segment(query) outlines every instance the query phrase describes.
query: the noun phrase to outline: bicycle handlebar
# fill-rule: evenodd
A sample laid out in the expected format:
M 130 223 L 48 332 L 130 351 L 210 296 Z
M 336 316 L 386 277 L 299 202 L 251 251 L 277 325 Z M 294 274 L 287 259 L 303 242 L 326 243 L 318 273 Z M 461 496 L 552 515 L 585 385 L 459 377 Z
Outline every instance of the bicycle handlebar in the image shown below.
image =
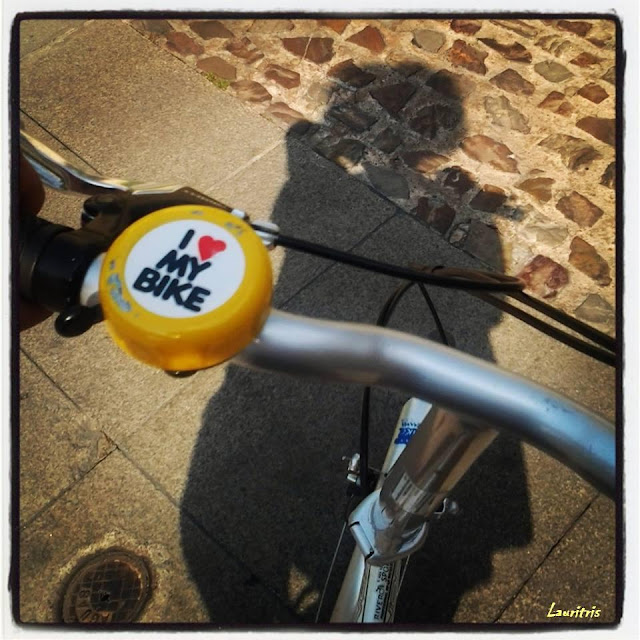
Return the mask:
M 238 363 L 253 368 L 314 377 L 329 381 L 381 386 L 416 396 L 490 426 L 515 435 L 539 448 L 569 467 L 611 497 L 615 491 L 615 435 L 612 426 L 599 416 L 547 389 L 489 363 L 440 344 L 385 328 L 306 318 L 273 309 L 256 340 L 233 360 Z
M 303 318 L 272 309 L 257 338 L 235 357 L 234 362 L 253 368 L 311 376 L 325 380 L 385 387 L 419 397 L 500 430 L 512 433 L 549 454 L 572 469 L 608 495 L 613 496 L 615 489 L 615 437 L 613 427 L 600 417 L 555 393 L 488 363 L 440 344 L 379 327 Z M 52 300 L 62 294 L 70 302 L 68 288 L 58 294 L 56 275 L 62 274 L 65 282 L 70 281 L 70 273 L 78 274 L 78 258 L 67 269 L 61 268 L 60 250 L 49 251 L 53 258 L 38 261 L 39 268 L 27 270 L 32 277 L 46 278 L 46 286 L 40 286 L 38 291 L 47 291 Z M 39 229 L 48 237 L 70 238 L 69 229 L 45 222 Z M 25 254 L 23 250 L 20 266 L 26 265 Z M 95 278 L 88 286 L 97 288 L 98 282 Z M 22 269 L 22 281 L 27 282 L 26 271 Z M 85 273 L 84 290 L 88 280 Z
M 238 297 L 254 300 L 247 308 L 239 309 L 234 320 L 224 320 L 231 327 L 220 339 L 215 358 L 195 368 L 209 366 L 234 355 L 237 363 L 254 368 L 312 376 L 325 380 L 382 386 L 419 397 L 493 428 L 510 432 L 558 459 L 611 497 L 615 489 L 615 437 L 613 427 L 602 418 L 551 391 L 483 361 L 433 342 L 383 328 L 303 318 L 269 309 L 270 272 L 267 258 L 260 255 L 262 243 L 251 229 L 219 203 L 190 189 L 166 188 L 143 190 L 132 200 L 117 192 L 134 182 L 88 177 L 66 163 L 55 175 L 78 178 L 84 185 L 85 193 L 115 189 L 116 193 L 96 203 L 99 214 L 78 231 L 38 220 L 20 225 L 20 290 L 31 299 L 55 310 L 71 309 L 64 318 L 67 335 L 77 335 L 94 321 L 93 313 L 85 314 L 77 296 L 82 288 L 85 297 L 97 299 L 99 278 L 86 276 L 99 253 L 106 250 L 125 228 L 160 208 L 185 203 L 193 204 L 189 226 L 194 226 L 207 206 L 219 207 L 220 226 L 201 227 L 214 230 L 218 240 L 206 236 L 201 239 L 245 251 L 248 270 L 257 274 Z M 28 138 L 35 160 L 50 170 L 60 167 L 61 158 L 46 156 L 47 148 Z M 121 304 L 119 285 L 102 300 L 116 306 Z M 210 327 L 196 325 L 193 333 L 198 342 L 210 335 Z M 196 262 L 198 272 L 206 267 L 201 253 L 199 258 L 179 258 Z M 178 291 L 191 285 L 179 285 L 176 279 L 174 298 L 184 304 Z M 180 272 L 184 265 L 173 255 L 171 269 Z M 75 181 L 64 179 L 53 187 L 71 188 Z M 227 332 L 243 328 L 247 335 L 241 339 Z M 186 247 L 194 232 L 189 231 L 179 247 Z M 201 286 L 196 292 L 201 297 L 210 292 Z M 176 332 L 158 331 L 158 339 Z M 142 333 L 150 333 L 150 325 L 143 323 Z M 219 239 L 221 232 L 227 234 L 226 244 Z M 186 349 L 184 339 L 175 348 Z M 24 242 L 25 231 L 29 233 L 29 242 Z M 150 279 L 143 290 L 151 290 Z M 162 296 L 167 301 L 169 288 Z M 247 332 L 247 324 L 256 326 Z M 159 297 L 161 288 L 152 294 Z

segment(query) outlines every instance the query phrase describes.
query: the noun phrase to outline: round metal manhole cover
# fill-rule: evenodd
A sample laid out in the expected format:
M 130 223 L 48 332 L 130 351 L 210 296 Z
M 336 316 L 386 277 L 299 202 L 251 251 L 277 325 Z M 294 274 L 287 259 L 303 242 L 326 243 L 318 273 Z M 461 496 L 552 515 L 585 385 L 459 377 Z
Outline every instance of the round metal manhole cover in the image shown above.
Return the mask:
M 150 590 L 150 577 L 146 564 L 141 558 L 127 552 L 119 551 L 108 551 L 99 554 L 85 561 L 76 569 L 69 582 L 64 595 L 62 607 L 62 618 L 65 623 L 124 623 L 134 621 L 140 613 L 149 596 Z

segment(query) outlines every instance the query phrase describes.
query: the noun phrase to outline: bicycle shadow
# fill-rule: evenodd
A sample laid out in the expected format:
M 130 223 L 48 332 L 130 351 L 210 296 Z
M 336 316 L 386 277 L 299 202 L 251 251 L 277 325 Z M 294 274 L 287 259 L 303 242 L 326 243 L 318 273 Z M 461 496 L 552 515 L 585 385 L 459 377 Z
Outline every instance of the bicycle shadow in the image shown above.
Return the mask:
M 312 622 L 340 528 L 345 501 L 345 464 L 341 459 L 357 450 L 361 389 L 335 384 L 325 384 L 251 371 L 230 365 L 224 383 L 205 409 L 182 499 L 182 545 L 187 565 L 214 622 L 221 624 L 282 622 L 255 604 L 254 579 L 237 598 L 246 600 L 246 615 L 241 621 L 218 609 L 215 584 L 207 570 L 211 551 L 194 542 L 188 521 L 192 516 L 227 550 L 251 568 L 257 580 L 267 585 L 301 621 Z M 374 189 L 396 198 L 404 186 L 384 171 L 410 162 L 417 166 L 406 187 L 423 195 L 421 222 L 395 214 L 356 250 L 401 264 L 412 262 L 466 266 L 474 264 L 440 237 L 467 223 L 507 210 L 498 208 L 489 214 L 470 209 L 474 185 L 461 192 L 460 174 L 447 160 L 465 136 L 464 99 L 455 80 L 426 68 L 377 66 L 363 68 L 353 76 L 361 86 L 341 85 L 322 117 L 310 127 L 294 123 L 287 135 L 289 177 L 270 215 L 285 233 L 312 227 L 318 235 L 298 233 L 312 240 L 331 244 L 331 227 L 353 216 L 348 199 L 337 198 L 343 173 L 319 158 L 322 168 L 299 161 L 301 139 L 344 168 L 363 166 Z M 458 517 L 435 522 L 424 548 L 412 558 L 397 611 L 397 619 L 410 624 L 449 623 L 456 619 L 490 621 L 505 591 L 470 599 L 460 613 L 460 601 L 466 592 L 492 579 L 492 556 L 498 550 L 524 546 L 531 540 L 532 527 L 521 447 L 517 441 L 500 435 L 457 487 L 453 495 L 463 509 Z M 288 311 L 374 323 L 381 306 L 399 282 L 336 266 L 284 305 Z M 444 323 L 462 350 L 493 360 L 488 334 L 502 313 L 460 292 L 432 291 Z M 382 391 L 373 391 L 371 464 L 379 467 L 405 397 Z M 417 313 L 415 302 L 403 304 L 391 326 L 424 336 L 434 330 L 426 311 Z M 286 254 L 275 290 L 276 301 L 286 298 L 281 284 L 308 272 L 311 258 Z M 503 249 L 494 241 L 483 253 L 496 268 L 503 268 Z M 371 114 L 392 112 L 390 128 L 371 123 Z M 466 200 L 453 217 L 445 206 L 460 192 Z M 352 545 L 350 541 L 340 549 L 337 573 L 346 566 Z M 334 601 L 339 585 L 337 579 L 330 580 L 326 602 Z M 398 84 L 408 93 L 414 89 L 405 104 L 399 105 Z M 323 195 L 333 208 L 330 217 L 321 206 Z M 404 145 L 388 150 L 408 130 Z M 428 237 L 428 254 L 417 237 Z M 517 208 L 508 208 L 509 216 L 522 216 Z M 328 619 L 331 604 L 325 606 L 322 619 Z

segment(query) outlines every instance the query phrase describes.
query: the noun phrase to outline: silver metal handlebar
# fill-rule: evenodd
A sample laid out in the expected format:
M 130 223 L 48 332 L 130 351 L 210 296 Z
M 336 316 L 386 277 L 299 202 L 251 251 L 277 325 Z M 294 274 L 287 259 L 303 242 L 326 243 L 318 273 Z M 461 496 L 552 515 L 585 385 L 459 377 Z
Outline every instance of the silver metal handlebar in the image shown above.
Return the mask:
M 319 379 L 385 387 L 422 398 L 471 420 L 512 434 L 536 446 L 572 469 L 610 496 L 615 492 L 615 434 L 612 426 L 598 415 L 543 387 L 476 358 L 439 344 L 395 331 L 371 326 L 306 318 L 273 310 L 256 340 L 233 360 L 237 363 L 252 368 L 314 377 Z

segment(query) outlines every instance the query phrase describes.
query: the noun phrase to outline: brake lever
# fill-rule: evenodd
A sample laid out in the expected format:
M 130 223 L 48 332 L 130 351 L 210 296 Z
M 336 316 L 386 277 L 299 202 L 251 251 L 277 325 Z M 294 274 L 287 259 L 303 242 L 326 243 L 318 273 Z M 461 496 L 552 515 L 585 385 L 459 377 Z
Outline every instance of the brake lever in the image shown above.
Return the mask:
M 143 182 L 127 179 L 114 178 L 90 174 L 71 163 L 43 143 L 21 130 L 20 135 L 20 144 L 21 150 L 44 184 L 58 191 L 75 193 L 93 196 L 118 193 L 144 195 L 173 193 L 184 187 L 177 185 L 165 185 Z
M 174 185 L 160 185 L 93 175 L 74 165 L 38 140 L 21 130 L 20 143 L 23 154 L 46 185 L 59 191 L 88 195 L 81 214 L 81 228 L 77 229 L 52 224 L 39 218 L 21 223 L 19 228 L 20 242 L 20 291 L 23 296 L 59 313 L 54 325 L 58 333 L 64 337 L 78 336 L 103 319 L 97 294 L 101 256 L 118 236 L 130 225 L 146 215 L 171 207 L 189 204 L 219 209 L 249 223 L 249 216 L 244 212 L 230 207 L 189 187 Z M 267 221 L 253 223 L 255 232 L 267 249 L 273 248 L 279 229 L 276 225 Z

